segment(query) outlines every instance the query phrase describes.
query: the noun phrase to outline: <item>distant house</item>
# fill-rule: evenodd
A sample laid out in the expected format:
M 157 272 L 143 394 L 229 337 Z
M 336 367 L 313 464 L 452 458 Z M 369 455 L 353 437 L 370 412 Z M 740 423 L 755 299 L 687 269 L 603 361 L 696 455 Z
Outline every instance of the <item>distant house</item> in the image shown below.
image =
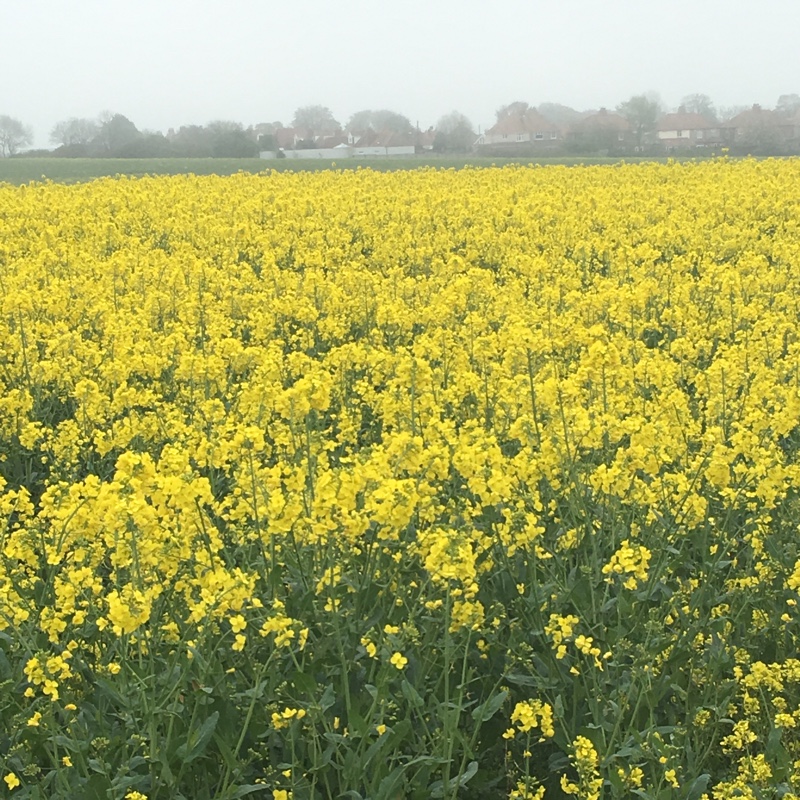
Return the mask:
M 420 146 L 424 148 L 424 134 L 418 131 L 403 133 L 387 131 L 382 132 L 368 131 L 360 135 L 348 132 L 325 136 L 315 136 L 306 130 L 285 128 L 277 131 L 275 135 L 282 157 L 293 159 L 330 159 L 334 160 L 364 157 L 389 157 L 412 156 L 417 152 L 418 140 L 422 142 Z M 263 152 L 259 155 L 266 159 L 274 157 L 275 153 Z
M 418 152 L 428 152 L 433 150 L 434 144 L 436 137 L 436 132 L 432 127 L 425 131 L 419 130 L 415 131 L 415 145 Z
M 347 133 L 339 133 L 334 135 L 316 137 L 314 141 L 317 148 L 328 149 L 344 146 L 348 146 L 350 144 Z
M 345 144 L 341 144 L 334 147 L 326 148 L 311 148 L 289 149 L 282 151 L 282 157 L 289 159 L 299 159 L 303 160 L 316 159 L 344 159 L 352 157 L 352 148 Z M 270 158 L 275 154 L 268 154 L 260 153 L 260 158 Z
M 509 114 L 500 120 L 479 138 L 478 144 L 485 145 L 517 146 L 521 144 L 532 144 L 538 147 L 550 147 L 563 143 L 563 134 L 560 128 L 533 109 L 529 109 L 521 114 Z
M 567 140 L 572 149 L 583 152 L 589 152 L 623 150 L 635 144 L 635 138 L 632 133 L 630 124 L 625 118 L 602 107 L 597 113 L 591 114 L 574 123 L 567 134 Z
M 687 112 L 684 107 L 680 107 L 677 112 L 662 115 L 658 121 L 656 130 L 658 141 L 664 146 L 670 149 L 706 147 L 720 145 L 722 141 L 719 125 L 700 113 Z
M 751 108 L 740 113 L 721 125 L 722 136 L 727 144 L 736 148 L 767 152 L 781 152 L 790 148 L 797 135 L 797 127 L 794 120 L 755 104 Z
M 305 141 L 310 134 L 310 132 L 304 129 L 294 128 L 288 128 L 284 127 L 276 130 L 274 134 L 278 147 L 282 149 L 294 149 L 300 141 Z
M 415 132 L 400 133 L 392 131 L 382 131 L 378 132 L 370 130 L 364 133 L 353 145 L 353 157 L 380 156 L 403 156 L 414 155 L 416 151 Z

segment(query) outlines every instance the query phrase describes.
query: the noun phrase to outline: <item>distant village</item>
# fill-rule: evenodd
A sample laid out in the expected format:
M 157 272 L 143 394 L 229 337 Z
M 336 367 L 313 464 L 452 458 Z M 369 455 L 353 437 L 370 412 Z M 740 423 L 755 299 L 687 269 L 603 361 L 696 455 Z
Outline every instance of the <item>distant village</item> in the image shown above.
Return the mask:
M 776 155 L 800 154 L 800 101 L 798 97 L 797 108 L 767 109 L 756 104 L 721 121 L 712 111 L 691 110 L 683 105 L 668 113 L 654 113 L 646 108 L 601 109 L 583 113 L 556 106 L 556 114 L 521 103 L 514 103 L 499 112 L 497 122 L 484 132 L 454 137 L 449 129 L 368 130 L 358 133 L 348 130 L 318 133 L 304 128 L 282 127 L 267 131 L 262 141 L 269 141 L 272 148 L 259 151 L 262 158 L 328 159 L 409 156 L 438 152 L 468 152 L 495 157 L 580 154 L 617 155 L 639 155 L 702 154 L 723 150 L 737 154 Z
M 327 107 L 320 105 L 298 107 L 290 124 L 262 123 L 246 127 L 237 121 L 216 120 L 205 125 L 187 125 L 165 132 L 141 130 L 123 114 L 105 112 L 95 119 L 71 118 L 57 123 L 50 133 L 51 149 L 27 149 L 33 140 L 33 131 L 21 121 L 0 114 L 0 156 L 161 158 L 166 157 L 241 157 L 269 159 L 344 159 L 459 154 L 493 157 L 626 156 L 705 155 L 725 151 L 734 155 L 783 156 L 800 154 L 800 94 L 781 95 L 773 109 L 758 105 L 716 110 L 708 95 L 688 95 L 678 107 L 666 112 L 653 96 L 637 95 L 613 108 L 581 111 L 556 103 L 544 103 L 536 107 L 520 100 L 498 108 L 495 123 L 483 131 L 457 110 L 443 115 L 435 125 L 424 129 L 402 114 L 387 109 L 358 111 L 342 126 Z

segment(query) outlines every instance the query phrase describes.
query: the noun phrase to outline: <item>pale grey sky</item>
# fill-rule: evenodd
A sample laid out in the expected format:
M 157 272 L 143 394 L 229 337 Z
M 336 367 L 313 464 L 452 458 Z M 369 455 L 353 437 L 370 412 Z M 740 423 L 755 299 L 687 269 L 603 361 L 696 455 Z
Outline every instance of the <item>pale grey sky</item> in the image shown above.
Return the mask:
M 390 107 L 426 128 L 449 110 L 458 109 L 483 128 L 493 123 L 496 107 L 518 99 L 534 104 L 554 100 L 579 109 L 613 107 L 637 92 L 657 91 L 666 107 L 676 106 L 685 94 L 706 92 L 718 106 L 761 104 L 772 108 L 780 94 L 800 92 L 800 0 L 672 0 L 660 3 L 643 0 L 411 0 L 303 0 L 277 3 L 270 0 L 71 0 L 0 0 L 0 114 L 11 115 L 34 127 L 37 146 L 47 145 L 52 125 L 71 116 L 96 117 L 103 109 L 125 114 L 141 129 L 160 130 L 228 118 L 247 124 L 279 120 L 288 125 L 298 105 L 325 104 L 342 124 L 355 110 Z

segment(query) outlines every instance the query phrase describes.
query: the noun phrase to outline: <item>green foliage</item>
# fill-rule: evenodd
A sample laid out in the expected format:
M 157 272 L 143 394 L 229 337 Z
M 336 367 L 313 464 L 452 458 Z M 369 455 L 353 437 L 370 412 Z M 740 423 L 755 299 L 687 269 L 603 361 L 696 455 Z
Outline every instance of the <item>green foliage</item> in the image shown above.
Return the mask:
M 209 157 L 181 157 L 130 159 L 57 158 L 20 158 L 0 160 L 0 181 L 17 185 L 34 181 L 50 180 L 55 182 L 74 183 L 109 176 L 141 177 L 145 175 L 176 175 L 185 174 L 208 175 L 230 175 L 241 171 L 255 173 L 267 170 L 288 171 L 356 170 L 393 171 L 430 167 L 462 169 L 466 167 L 485 168 L 510 164 L 540 163 L 544 165 L 619 164 L 618 158 L 583 158 L 579 157 L 527 159 L 471 157 L 437 157 L 346 159 L 337 161 L 327 159 L 301 160 L 290 159 L 272 160 L 237 158 L 213 158 Z M 667 160 L 666 159 L 632 159 L 626 162 Z
M 645 95 L 637 95 L 618 105 L 617 112 L 627 119 L 635 136 L 638 147 L 642 147 L 646 135 L 654 131 L 660 110 L 658 102 Z

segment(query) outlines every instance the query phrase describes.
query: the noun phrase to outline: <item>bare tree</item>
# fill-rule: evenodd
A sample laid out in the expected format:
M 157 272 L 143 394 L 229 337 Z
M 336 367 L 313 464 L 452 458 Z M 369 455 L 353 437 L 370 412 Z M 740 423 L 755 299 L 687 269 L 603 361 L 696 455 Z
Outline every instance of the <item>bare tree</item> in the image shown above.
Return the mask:
M 617 106 L 617 112 L 627 119 L 636 138 L 637 147 L 641 148 L 646 135 L 655 130 L 660 110 L 659 103 L 654 97 L 642 94 L 634 96 Z
M 50 136 L 51 143 L 65 146 L 76 145 L 87 145 L 96 137 L 99 131 L 99 125 L 95 120 L 84 118 L 77 118 L 73 117 L 59 122 L 53 127 Z
M 440 118 L 436 126 L 436 137 L 434 145 L 434 149 L 441 152 L 467 152 L 471 150 L 475 142 L 475 135 L 473 126 L 470 120 L 462 113 L 454 110 Z
M 580 112 L 568 106 L 559 103 L 551 102 L 545 102 L 538 106 L 537 111 L 549 121 L 561 128 L 568 128 L 582 119 L 584 115 Z
M 405 115 L 386 109 L 373 110 L 367 109 L 355 113 L 351 116 L 347 124 L 347 130 L 357 134 L 365 133 L 369 130 L 376 131 L 389 131 L 397 133 L 409 133 L 413 128 L 411 121 Z
M 515 101 L 497 109 L 496 116 L 498 122 L 509 116 L 516 115 L 523 116 L 531 107 L 527 102 L 521 101 Z
M 780 113 L 790 116 L 800 110 L 800 96 L 796 93 L 781 95 L 778 99 L 775 110 Z
M 740 105 L 734 105 L 730 106 L 723 106 L 718 109 L 718 117 L 720 121 L 727 121 L 731 119 L 749 108 L 748 106 Z
M 0 115 L 0 157 L 9 157 L 14 155 L 18 152 L 20 148 L 31 144 L 33 140 L 33 133 L 31 128 L 25 125 L 20 121 L 7 115 Z
M 696 93 L 685 96 L 682 100 L 680 104 L 686 112 L 699 114 L 713 121 L 717 121 L 717 112 L 711 99 L 707 94 Z

